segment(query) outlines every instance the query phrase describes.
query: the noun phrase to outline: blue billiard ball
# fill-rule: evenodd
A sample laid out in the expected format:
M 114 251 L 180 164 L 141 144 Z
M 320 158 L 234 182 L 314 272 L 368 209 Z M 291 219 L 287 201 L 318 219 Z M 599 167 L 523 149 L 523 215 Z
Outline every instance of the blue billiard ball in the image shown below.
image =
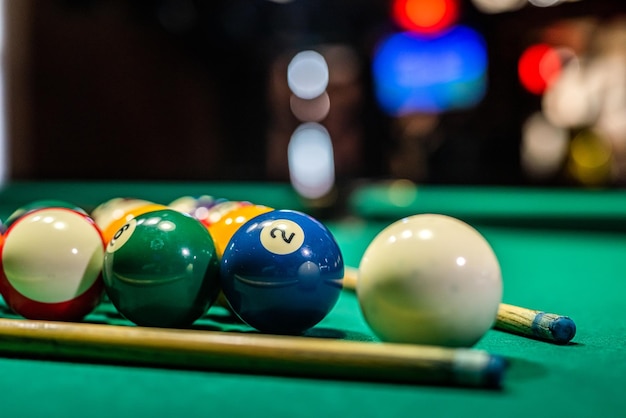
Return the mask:
M 322 223 L 307 214 L 290 210 L 274 210 L 254 217 L 244 224 L 235 232 L 226 247 L 221 261 L 220 274 L 222 289 L 232 309 L 244 322 L 262 332 L 278 334 L 299 334 L 314 326 L 327 316 L 337 302 L 341 291 L 344 268 L 343 258 L 339 247 L 331 233 Z

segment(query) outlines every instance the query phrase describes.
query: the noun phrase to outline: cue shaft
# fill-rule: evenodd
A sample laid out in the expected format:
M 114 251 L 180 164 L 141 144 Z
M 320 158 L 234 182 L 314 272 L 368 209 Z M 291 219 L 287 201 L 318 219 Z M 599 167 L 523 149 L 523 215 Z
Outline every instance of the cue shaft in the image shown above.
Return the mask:
M 370 342 L 363 342 L 315 338 L 207 331 L 184 330 L 14 319 L 0 319 L 0 352 L 29 357 L 77 361 L 101 361 L 128 364 L 217 371 L 377 381 L 466 386 L 492 388 L 500 387 L 505 368 L 505 360 L 481 350 L 463 349 Z
M 530 337 L 544 341 L 560 344 L 567 344 L 573 339 L 576 333 L 576 326 L 574 321 L 567 316 L 551 313 L 547 313 L 542 311 L 501 303 L 498 310 L 496 319 L 492 328 L 526 337 Z M 351 267 L 346 267 L 343 282 L 344 289 L 356 290 L 358 278 L 358 269 Z

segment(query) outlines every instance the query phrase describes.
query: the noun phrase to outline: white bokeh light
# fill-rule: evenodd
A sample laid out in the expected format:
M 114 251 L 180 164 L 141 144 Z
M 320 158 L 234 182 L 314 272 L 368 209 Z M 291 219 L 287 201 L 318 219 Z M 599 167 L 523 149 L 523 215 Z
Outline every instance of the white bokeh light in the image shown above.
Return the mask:
M 317 52 L 312 50 L 308 50 L 297 53 L 288 65 L 287 79 L 289 87 L 294 95 L 303 99 L 313 99 L 324 93 L 327 87 L 329 79 L 329 73 L 328 66 L 323 56 Z
M 299 126 L 294 132 L 290 140 L 288 148 L 288 160 L 290 179 L 295 190 L 301 195 L 307 198 L 314 199 L 322 197 L 331 191 L 334 184 L 335 177 L 333 147 L 329 133 L 323 126 L 317 123 L 306 123 Z
M 546 119 L 542 113 L 538 112 L 529 117 L 524 124 L 522 128 L 522 140 L 520 154 L 521 160 L 521 164 L 525 172 L 529 177 L 537 179 L 546 178 L 556 174 L 562 166 L 567 155 L 569 142 L 568 134 L 566 129 L 553 125 Z
M 563 69 L 557 80 L 548 87 L 542 99 L 542 109 L 549 122 L 560 127 L 577 127 L 591 125 L 597 118 L 600 110 L 601 94 L 601 85 L 597 83 L 595 78 L 589 76 L 590 72 L 576 60 L 571 60 Z
M 472 1 L 476 8 L 482 12 L 491 14 L 508 12 L 520 9 L 527 4 L 527 0 L 474 0 Z
M 560 1 L 562 0 L 528 0 L 528 2 L 534 6 L 539 7 L 549 7 L 554 6 L 562 2 Z

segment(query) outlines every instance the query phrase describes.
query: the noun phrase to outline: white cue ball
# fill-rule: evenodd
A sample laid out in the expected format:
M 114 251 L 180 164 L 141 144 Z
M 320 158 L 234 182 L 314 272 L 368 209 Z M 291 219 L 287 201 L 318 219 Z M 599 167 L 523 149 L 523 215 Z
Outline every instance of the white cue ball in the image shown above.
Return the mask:
M 502 295 L 502 282 L 500 266 L 492 248 L 483 236 L 471 226 L 453 217 L 434 214 L 421 214 L 402 219 L 388 226 L 377 235 L 367 248 L 361 261 L 356 290 L 361 309 L 365 319 L 376 335 L 383 341 L 456 347 L 471 347 L 494 325 Z

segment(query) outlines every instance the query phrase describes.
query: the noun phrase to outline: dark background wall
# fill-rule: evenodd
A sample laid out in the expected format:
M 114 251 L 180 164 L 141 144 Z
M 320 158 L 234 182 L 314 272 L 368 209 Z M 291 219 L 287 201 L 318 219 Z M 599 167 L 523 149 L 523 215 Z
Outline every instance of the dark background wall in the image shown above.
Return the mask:
M 341 179 L 395 177 L 412 171 L 393 168 L 394 155 L 403 152 L 398 122 L 383 114 L 373 99 L 370 69 L 373 47 L 383 34 L 393 29 L 387 0 L 302 0 L 285 5 L 259 0 L 174 1 L 120 0 L 8 0 L 8 44 L 5 59 L 8 83 L 10 178 L 20 179 L 150 179 L 201 180 L 285 180 L 284 176 L 270 173 L 267 162 L 273 152 L 268 132 L 280 121 L 271 98 L 270 72 L 273 64 L 284 51 L 323 44 L 349 44 L 358 55 L 360 65 L 358 114 L 353 122 L 359 145 L 351 157 L 360 163 L 338 173 Z M 541 29 L 555 20 L 591 16 L 605 20 L 623 11 L 623 1 L 589 0 L 563 4 L 553 8 L 525 7 L 517 11 L 495 15 L 479 13 L 468 0 L 461 2 L 461 21 L 478 30 L 486 38 L 489 57 L 489 87 L 485 99 L 474 109 L 441 114 L 415 161 L 423 161 L 423 170 L 414 170 L 415 181 L 449 184 L 535 184 L 523 174 L 519 162 L 520 128 L 525 118 L 540 105 L 538 97 L 528 94 L 519 85 L 515 66 L 522 50 L 537 39 Z M 542 180 L 544 186 L 570 184 L 560 176 Z

